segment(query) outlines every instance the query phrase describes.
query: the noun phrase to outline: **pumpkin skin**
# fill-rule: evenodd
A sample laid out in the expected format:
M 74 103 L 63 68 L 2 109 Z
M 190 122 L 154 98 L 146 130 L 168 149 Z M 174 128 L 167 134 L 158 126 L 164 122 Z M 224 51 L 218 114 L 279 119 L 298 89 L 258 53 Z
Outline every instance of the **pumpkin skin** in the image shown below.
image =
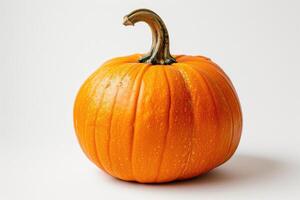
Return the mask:
M 123 180 L 145 183 L 158 183 L 191 178 L 209 171 L 227 161 L 234 153 L 239 143 L 242 129 L 242 114 L 238 98 L 232 83 L 222 69 L 209 59 L 202 56 L 174 56 L 176 62 L 169 65 L 157 65 L 146 63 L 139 63 L 142 54 L 135 54 L 130 56 L 115 58 L 105 63 L 85 81 L 78 93 L 74 107 L 74 122 L 76 134 L 82 149 L 89 159 L 99 167 L 111 175 Z

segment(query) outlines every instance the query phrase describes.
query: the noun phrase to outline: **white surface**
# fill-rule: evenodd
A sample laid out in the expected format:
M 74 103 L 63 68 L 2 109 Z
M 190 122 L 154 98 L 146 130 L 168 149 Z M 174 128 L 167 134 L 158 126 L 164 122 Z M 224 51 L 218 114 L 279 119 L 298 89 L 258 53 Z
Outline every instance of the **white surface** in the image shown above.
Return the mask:
M 0 7 L 0 139 L 0 200 L 42 199 L 160 199 L 300 199 L 300 131 L 299 127 L 300 119 L 300 62 L 299 58 L 300 48 L 300 1 L 178 1 L 115 1 L 69 1 L 65 0 L 39 1 L 30 0 L 26 1 L 0 0 Z M 72 111 L 75 95 L 83 81 L 102 63 L 109 58 L 139 52 L 144 53 L 150 48 L 151 34 L 146 24 L 138 24 L 133 27 L 123 27 L 122 17 L 134 9 L 142 7 L 151 8 L 161 15 L 168 27 L 171 41 L 171 49 L 173 53 L 200 54 L 210 57 L 222 67 L 231 78 L 238 92 L 244 113 L 244 127 L 241 143 L 234 157 L 224 165 L 206 175 L 189 181 L 160 185 L 145 185 L 123 182 L 110 177 L 99 170 L 85 158 L 78 145 L 74 133 L 72 119 Z

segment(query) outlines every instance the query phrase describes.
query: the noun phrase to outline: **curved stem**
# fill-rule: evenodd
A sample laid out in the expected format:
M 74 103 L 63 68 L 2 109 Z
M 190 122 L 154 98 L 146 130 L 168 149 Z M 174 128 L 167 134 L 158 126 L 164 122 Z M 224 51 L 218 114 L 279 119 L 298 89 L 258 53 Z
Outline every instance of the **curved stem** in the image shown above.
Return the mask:
M 124 19 L 123 23 L 125 26 L 129 25 L 133 25 L 138 22 L 142 21 L 146 23 L 150 26 L 152 33 L 152 43 L 150 52 L 144 55 L 139 61 L 143 63 L 160 64 L 167 65 L 176 62 L 175 58 L 172 57 L 169 50 L 169 37 L 168 32 L 164 23 L 160 17 L 157 14 L 150 10 L 146 9 L 138 9 L 125 16 Z

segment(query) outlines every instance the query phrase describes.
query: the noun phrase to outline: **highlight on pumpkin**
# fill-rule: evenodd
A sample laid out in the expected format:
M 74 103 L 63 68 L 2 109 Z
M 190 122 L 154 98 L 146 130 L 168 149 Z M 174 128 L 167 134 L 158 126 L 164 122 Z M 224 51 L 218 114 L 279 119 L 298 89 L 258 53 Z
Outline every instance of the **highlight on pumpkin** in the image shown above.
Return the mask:
M 81 87 L 77 95 L 74 106 L 74 125 L 77 138 L 83 151 L 92 162 L 110 175 L 123 180 L 144 183 L 159 183 L 187 179 L 203 174 L 226 162 L 234 153 L 239 143 L 242 129 L 242 116 L 240 104 L 235 90 L 229 78 L 221 68 L 209 59 L 203 56 L 171 55 L 169 48 L 169 35 L 165 25 L 161 18 L 151 10 L 139 9 L 130 13 L 124 17 L 124 25 L 132 25 L 139 22 L 144 22 L 150 26 L 152 33 L 152 43 L 150 51 L 145 54 L 135 54 L 123 57 L 114 58 L 106 62 L 89 77 Z

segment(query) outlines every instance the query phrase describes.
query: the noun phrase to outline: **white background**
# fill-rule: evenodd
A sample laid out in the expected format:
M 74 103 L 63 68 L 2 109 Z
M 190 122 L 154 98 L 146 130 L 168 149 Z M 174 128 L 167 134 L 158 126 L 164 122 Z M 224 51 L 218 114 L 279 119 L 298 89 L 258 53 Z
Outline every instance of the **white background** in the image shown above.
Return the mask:
M 44 1 L 36 0 L 0 0 L 0 196 L 2 200 L 41 199 L 173 199 L 300 199 L 300 75 L 300 1 L 259 0 L 245 1 L 164 1 L 160 0 L 152 1 L 97 0 L 93 1 L 59 0 Z M 222 67 L 232 80 L 240 97 L 244 116 L 244 127 L 240 145 L 234 157 L 224 165 L 208 174 L 192 180 L 160 185 L 146 185 L 119 181 L 99 170 L 84 156 L 77 143 L 73 127 L 72 112 L 75 95 L 83 81 L 104 61 L 113 57 L 148 51 L 151 43 L 151 34 L 149 28 L 143 23 L 130 28 L 122 25 L 122 17 L 134 9 L 143 7 L 153 9 L 164 19 L 169 31 L 171 42 L 171 51 L 175 54 L 203 55 L 211 58 Z

